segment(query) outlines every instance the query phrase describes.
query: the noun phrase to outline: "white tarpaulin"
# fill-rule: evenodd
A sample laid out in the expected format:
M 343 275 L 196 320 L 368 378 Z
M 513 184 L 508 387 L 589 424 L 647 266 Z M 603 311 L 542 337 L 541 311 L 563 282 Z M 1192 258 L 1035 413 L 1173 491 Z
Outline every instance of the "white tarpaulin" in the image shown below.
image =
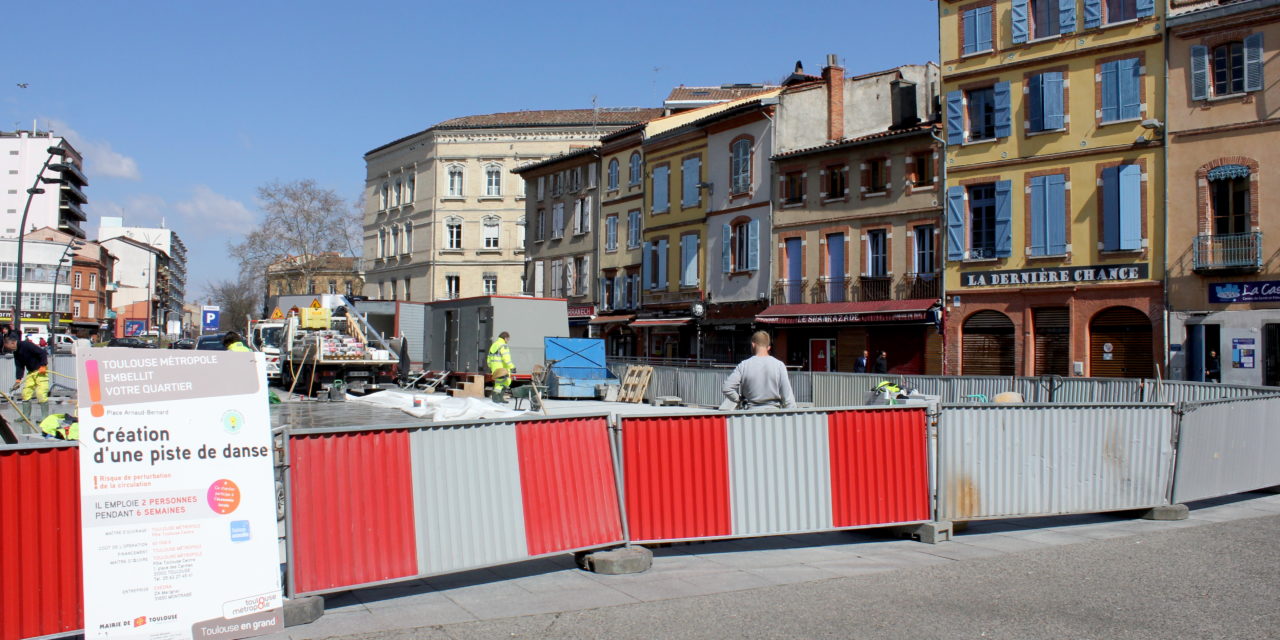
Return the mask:
M 395 390 L 388 390 L 363 396 L 347 395 L 347 401 L 397 409 L 414 416 L 434 421 L 497 419 L 514 418 L 527 412 L 514 410 L 486 399 L 474 398 L 459 398 L 438 394 L 413 393 Z

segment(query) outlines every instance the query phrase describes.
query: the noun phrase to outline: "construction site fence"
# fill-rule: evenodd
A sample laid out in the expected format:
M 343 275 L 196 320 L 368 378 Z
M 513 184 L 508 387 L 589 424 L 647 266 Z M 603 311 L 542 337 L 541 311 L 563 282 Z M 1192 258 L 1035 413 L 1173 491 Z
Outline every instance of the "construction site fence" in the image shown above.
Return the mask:
M 429 424 L 404 427 L 345 427 L 281 430 L 287 577 L 290 595 L 332 592 L 624 544 L 778 535 L 891 525 L 1134 510 L 1280 486 L 1280 438 L 1273 426 L 1280 411 L 1280 394 L 1186 403 L 960 403 L 632 416 L 601 414 Z M 0 640 L 67 634 L 83 628 L 78 448 L 72 443 L 34 443 L 0 446 L 0 528 L 7 540 L 0 548 Z
M 922 394 L 938 396 L 942 403 L 987 403 L 1003 392 L 1017 392 L 1027 403 L 1141 403 L 1164 404 L 1252 397 L 1280 392 L 1280 388 L 1140 378 L 1109 378 L 913 375 L 791 371 L 789 375 L 797 402 L 810 403 L 816 407 L 836 407 L 862 404 L 871 398 L 873 389 L 882 382 L 889 381 L 904 389 L 914 389 Z M 658 396 L 676 396 L 688 405 L 717 406 L 725 399 L 721 388 L 733 369 L 720 367 L 686 367 L 654 366 L 645 399 L 651 401 Z M 609 369 L 621 379 L 631 362 L 609 362 Z

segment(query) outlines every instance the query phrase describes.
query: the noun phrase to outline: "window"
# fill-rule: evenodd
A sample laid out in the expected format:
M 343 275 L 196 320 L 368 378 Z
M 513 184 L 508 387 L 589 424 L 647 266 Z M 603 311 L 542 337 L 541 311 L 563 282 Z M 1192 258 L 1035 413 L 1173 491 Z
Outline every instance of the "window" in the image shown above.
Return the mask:
M 485 295 L 497 295 L 497 275 L 493 273 L 485 273 L 483 276 L 483 289 Z
M 495 249 L 499 248 L 499 235 L 500 229 L 499 222 L 499 218 L 495 216 L 486 216 L 483 220 L 483 247 L 487 249 Z
M 630 157 L 629 162 L 629 184 L 633 186 L 641 184 L 642 176 L 642 161 L 639 152 L 633 152 Z
M 912 183 L 916 188 L 933 186 L 934 180 L 934 160 L 932 150 L 914 153 L 911 157 L 911 161 Z
M 682 188 L 681 207 L 695 207 L 700 203 L 701 163 L 701 156 L 696 156 L 682 160 Z
M 1242 42 L 1232 42 L 1215 47 L 1212 52 L 1213 90 L 1215 95 L 1225 95 L 1244 92 L 1244 48 Z
M 1127 20 L 1132 20 L 1137 18 L 1136 9 L 1137 0 L 1106 0 L 1106 21 L 1108 24 Z
M 559 239 L 563 237 L 565 225 L 564 212 L 564 202 L 552 204 L 552 218 L 551 239 Z
M 527 218 L 523 216 L 517 220 L 517 233 L 518 235 L 516 245 L 515 244 L 517 250 L 523 250 L 527 240 Z
M 448 184 L 447 195 L 450 197 L 461 197 L 463 194 L 463 186 L 464 172 L 462 167 L 454 166 L 449 168 L 447 173 L 448 177 Z
M 400 230 L 398 225 L 391 227 L 390 236 L 390 243 L 388 249 L 388 254 L 395 255 L 399 253 L 400 245 Z
M 618 189 L 619 183 L 620 167 L 616 158 L 610 160 L 608 167 L 607 186 L 608 190 L 614 190 Z
M 988 184 L 969 187 L 970 232 L 969 253 L 972 258 L 978 259 L 991 258 L 995 257 L 995 214 L 996 206 L 994 185 Z
M 1103 169 L 1101 198 L 1103 209 L 1103 250 L 1112 251 L 1138 250 L 1142 248 L 1142 171 L 1140 166 L 1135 164 L 1126 164 Z
M 605 241 L 605 247 L 606 251 L 617 251 L 618 216 L 611 215 L 606 218 Z
M 827 187 L 826 192 L 824 195 L 825 199 L 831 200 L 844 198 L 847 194 L 847 169 L 846 165 L 841 164 L 837 165 L 830 165 L 825 168 Z
M 73 317 L 77 318 L 81 317 L 81 302 L 78 300 L 72 303 Z
M 919 275 L 933 274 L 937 266 L 935 254 L 935 228 L 932 224 L 915 226 L 913 230 L 914 249 L 913 254 L 913 272 Z
M 889 187 L 889 171 L 887 159 L 881 158 L 876 159 L 869 159 L 863 165 L 863 187 L 862 191 L 867 194 L 887 192 Z
M 1009 136 L 1011 132 L 1010 93 L 1010 82 L 1001 82 L 988 87 L 963 91 L 958 90 L 947 93 L 946 106 L 948 144 L 962 144 L 968 142 L 982 141 Z
M 92 318 L 96 318 L 96 302 L 88 302 L 88 315 L 85 317 Z
M 1193 100 L 1203 100 L 1213 96 L 1222 96 L 1248 92 L 1260 91 L 1263 87 L 1263 34 L 1256 33 L 1246 37 L 1241 41 L 1225 43 L 1214 48 L 1198 45 L 1190 47 L 1191 91 Z
M 995 110 L 994 87 L 969 91 L 966 97 L 969 132 L 969 140 L 995 139 Z
M 74 275 L 74 283 L 73 288 L 78 289 L 82 288 L 82 273 L 76 272 Z
M 411 254 L 413 250 L 413 226 L 411 222 L 405 222 L 403 225 L 403 243 L 402 254 Z
M 669 211 L 669 168 L 666 164 L 654 168 L 652 179 L 652 212 L 656 214 Z
M 387 254 L 387 233 L 386 229 L 379 229 L 378 233 L 377 248 L 377 258 L 385 258 Z
M 317 291 L 316 283 L 314 279 L 308 281 L 308 295 L 316 295 Z M 393 293 L 394 291 L 394 282 L 393 284 Z
M 575 236 L 591 232 L 591 224 L 593 204 L 593 200 L 591 196 L 587 196 L 574 201 L 574 217 L 573 222 Z
M 353 295 L 353 285 L 351 281 L 346 281 L 344 285 L 344 291 L 345 295 L 349 297 Z
M 387 183 L 383 183 L 380 190 L 379 208 L 384 210 L 388 208 L 389 200 L 389 186 Z
M 538 209 L 536 213 L 534 235 L 535 242 L 541 242 L 545 239 L 546 223 L 546 209 Z
M 550 296 L 556 298 L 564 297 L 564 282 L 563 278 L 564 268 L 561 260 L 552 260 L 550 263 Z
M 1100 68 L 1101 123 L 1140 118 L 1142 113 L 1141 98 L 1141 67 L 1139 58 L 1130 58 L 1103 63 Z
M 393 194 L 394 202 L 394 206 L 399 206 L 402 204 L 403 184 L 401 180 L 396 180 Z
M 455 299 L 460 297 L 460 275 L 445 275 L 445 283 L 446 287 L 445 297 L 449 299 Z M 392 292 L 394 298 L 394 281 L 392 284 Z
M 574 258 L 574 269 L 573 273 L 575 277 L 573 295 L 584 296 L 590 292 L 590 278 L 591 274 L 590 265 L 590 256 L 578 256 Z
M 1031 16 L 1033 37 L 1039 39 L 1058 35 L 1063 31 L 1060 6 L 1060 0 L 1031 0 Z M 1074 9 L 1075 0 L 1065 0 Z
M 752 141 L 746 137 L 733 142 L 730 149 L 730 195 L 744 194 L 749 193 L 751 186 L 751 154 Z
M 561 195 L 564 182 L 563 172 L 558 172 L 550 175 L 550 182 L 551 196 L 554 197 Z
M 1105 23 L 1110 24 L 1152 16 L 1154 12 L 1154 0 L 1084 0 L 1084 27 L 1088 29 L 1100 27 L 1104 19 L 1103 12 L 1105 7 Z
M 962 51 L 964 55 L 968 55 L 993 50 L 993 26 L 994 18 L 993 5 L 985 5 L 962 11 L 961 22 Z
M 804 202 L 804 173 L 800 171 L 792 171 L 784 174 L 783 179 L 782 190 L 783 204 L 798 204 Z
M 641 244 L 641 220 L 642 218 L 640 210 L 633 210 L 628 213 L 628 248 L 638 248 Z
M 89 273 L 89 290 L 97 291 L 97 273 Z
M 408 176 L 406 183 L 406 190 L 407 192 L 406 203 L 411 205 L 415 201 L 416 195 L 416 176 L 412 174 Z
M 642 251 L 642 265 L 644 288 L 648 290 L 664 290 L 668 289 L 667 276 L 667 256 L 668 241 L 665 237 L 654 241 L 644 243 Z
M 455 220 L 446 222 L 446 234 L 447 232 L 446 245 L 446 249 L 462 249 L 462 224 L 460 220 Z
M 1031 243 L 1029 248 L 1031 256 L 1062 255 L 1066 253 L 1065 231 L 1067 215 L 1066 210 L 1066 176 L 1062 174 L 1032 177 L 1029 182 Z
M 680 243 L 681 256 L 680 287 L 694 287 L 699 285 L 699 273 L 698 258 L 700 237 L 696 235 L 681 236 Z
M 582 187 L 583 182 L 582 177 L 582 167 L 577 167 L 569 171 L 569 185 L 568 190 L 571 192 L 578 192 Z
M 540 176 L 537 180 L 537 200 L 542 201 L 545 196 L 545 188 L 546 176 Z
M 867 258 L 866 273 L 868 277 L 875 277 L 882 278 L 888 276 L 887 233 L 886 229 L 873 229 L 866 232 L 867 243 Z
M 1250 212 L 1250 178 L 1247 172 L 1244 176 L 1226 177 L 1210 180 L 1210 199 L 1212 214 L 1212 231 L 1214 235 L 1223 235 L 1247 233 L 1251 231 Z M 1230 165 L 1231 168 L 1248 169 L 1238 165 Z
M 404 284 L 402 294 L 402 300 L 406 300 L 406 301 L 410 299 L 411 280 L 410 278 L 404 278 Z M 336 282 L 331 287 L 331 293 L 336 293 Z
M 945 211 L 947 226 L 947 259 L 954 261 L 969 259 L 985 259 L 1011 256 L 1011 201 L 1012 183 L 1008 181 L 999 181 L 994 183 L 950 187 L 947 191 Z
M 1028 34 L 1033 39 L 1049 38 L 1064 33 L 1069 33 L 1075 31 L 1075 8 L 1076 0 L 1013 0 L 1011 7 L 1012 41 L 1016 43 L 1028 42 Z
M 1060 130 L 1065 127 L 1064 106 L 1064 91 L 1063 74 L 1059 70 L 1031 76 L 1028 81 L 1027 92 L 1027 131 L 1034 132 Z
M 337 285 L 336 281 L 330 280 L 328 286 L 328 293 L 332 295 L 337 293 Z
M 759 269 L 759 220 L 740 220 L 722 226 L 722 272 L 729 273 L 739 271 L 750 271 Z
M 485 169 L 486 181 L 486 188 L 485 195 L 489 197 L 498 197 L 502 195 L 501 185 L 502 171 L 500 166 L 490 166 Z

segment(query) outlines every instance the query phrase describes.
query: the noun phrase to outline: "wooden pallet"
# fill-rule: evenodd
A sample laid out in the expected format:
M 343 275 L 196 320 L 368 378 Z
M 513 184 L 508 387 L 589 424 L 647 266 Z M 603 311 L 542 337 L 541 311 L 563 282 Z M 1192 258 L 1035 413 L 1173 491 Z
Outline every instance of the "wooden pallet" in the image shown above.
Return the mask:
M 647 365 L 631 365 L 627 369 L 621 382 L 618 398 L 618 402 L 637 403 L 643 402 L 653 371 L 652 367 Z

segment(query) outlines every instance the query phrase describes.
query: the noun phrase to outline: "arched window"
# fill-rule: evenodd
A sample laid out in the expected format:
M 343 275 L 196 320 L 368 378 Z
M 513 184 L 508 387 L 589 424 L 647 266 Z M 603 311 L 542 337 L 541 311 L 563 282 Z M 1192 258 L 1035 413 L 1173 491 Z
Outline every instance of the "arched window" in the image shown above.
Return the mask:
M 486 216 L 482 219 L 483 227 L 483 247 L 487 249 L 495 249 L 499 248 L 500 242 L 500 218 L 495 215 Z
M 751 139 L 743 138 L 733 142 L 731 146 L 730 171 L 731 171 L 730 190 L 731 194 L 741 194 L 750 192 L 751 180 Z
M 462 249 L 462 218 L 454 216 L 445 219 L 445 229 L 446 233 L 445 246 L 448 249 Z
M 974 313 L 965 320 L 962 329 L 962 375 L 985 375 L 1008 376 L 1015 374 L 1015 328 L 1013 322 L 1002 312 L 991 310 L 985 310 Z
M 455 166 L 448 167 L 448 178 L 447 195 L 451 197 L 460 197 L 463 195 L 464 181 L 464 169 L 460 166 Z
M 642 179 L 642 161 L 639 152 L 633 152 L 630 157 L 629 164 L 629 185 L 635 186 L 640 184 Z
M 498 197 L 502 195 L 502 180 L 502 170 L 500 166 L 496 165 L 488 165 L 485 170 L 486 180 L 485 195 L 491 197 Z
M 620 166 L 616 158 L 610 160 L 608 167 L 607 186 L 608 190 L 616 190 L 619 185 Z

